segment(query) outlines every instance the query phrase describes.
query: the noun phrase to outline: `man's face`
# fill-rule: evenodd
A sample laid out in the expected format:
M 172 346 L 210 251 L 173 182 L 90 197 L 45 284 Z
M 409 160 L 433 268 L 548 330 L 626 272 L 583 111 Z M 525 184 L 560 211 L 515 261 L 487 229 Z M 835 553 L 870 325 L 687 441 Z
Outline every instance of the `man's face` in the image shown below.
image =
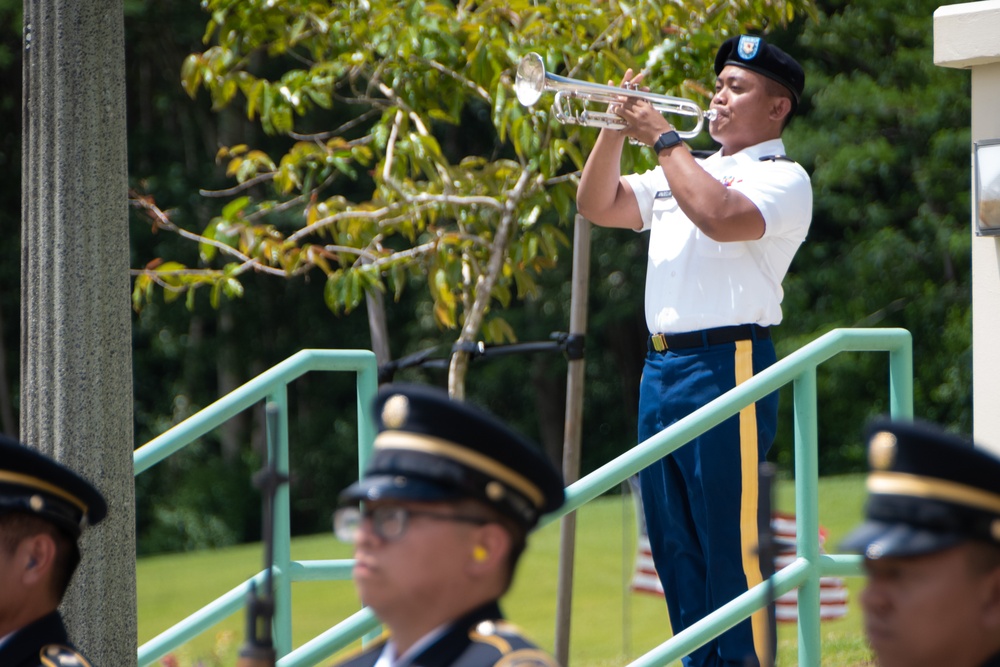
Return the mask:
M 971 569 L 967 544 L 924 556 L 902 558 L 890 557 L 865 561 L 868 580 L 860 599 L 864 613 L 866 633 L 881 667 L 957 667 L 974 664 L 967 655 L 970 646 L 982 646 L 985 629 L 981 616 L 985 602 L 983 598 L 983 576 Z
M 762 141 L 761 132 L 767 125 L 774 99 L 769 92 L 771 90 L 765 77 L 742 67 L 727 65 L 719 74 L 716 81 L 715 93 L 711 102 L 711 108 L 716 110 L 717 118 L 709 123 L 710 136 L 724 146 L 736 145 L 733 152 Z
M 19 547 L 10 552 L 0 543 L 0 637 L 19 628 L 21 624 L 19 614 L 25 593 L 21 577 L 23 569 L 23 557 L 18 554 Z
M 416 512 L 407 519 L 404 532 L 396 539 L 384 539 L 376 534 L 370 517 L 363 520 L 355 540 L 355 564 L 353 574 L 356 587 L 362 602 L 371 607 L 390 627 L 394 622 L 435 615 L 435 604 L 445 605 L 463 597 L 465 568 L 476 543 L 478 525 L 418 514 L 423 511 L 443 516 L 458 515 L 455 506 L 445 503 L 387 501 L 366 503 L 366 511 L 373 512 L 379 508 L 400 507 Z

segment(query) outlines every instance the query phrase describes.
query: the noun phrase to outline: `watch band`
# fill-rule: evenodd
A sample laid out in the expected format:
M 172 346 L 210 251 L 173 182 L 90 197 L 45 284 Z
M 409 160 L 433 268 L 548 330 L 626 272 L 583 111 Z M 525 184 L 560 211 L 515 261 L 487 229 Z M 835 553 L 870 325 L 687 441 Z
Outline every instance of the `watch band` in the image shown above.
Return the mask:
M 653 145 L 654 151 L 657 155 L 663 150 L 674 146 L 683 142 L 682 140 L 676 131 L 672 130 L 671 131 L 661 134 Z

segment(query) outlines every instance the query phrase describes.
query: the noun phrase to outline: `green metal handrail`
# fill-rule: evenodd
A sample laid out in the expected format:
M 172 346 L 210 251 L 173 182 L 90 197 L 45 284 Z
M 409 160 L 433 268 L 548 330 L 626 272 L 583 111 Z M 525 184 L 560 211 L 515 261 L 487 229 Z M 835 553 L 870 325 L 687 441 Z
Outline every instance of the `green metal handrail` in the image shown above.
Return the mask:
M 239 413 L 265 399 L 277 407 L 278 433 L 275 467 L 279 473 L 288 474 L 288 414 L 287 385 L 310 371 L 343 371 L 356 373 L 359 469 L 363 469 L 374 441 L 374 423 L 369 413 L 377 388 L 377 363 L 373 353 L 366 350 L 309 350 L 297 353 L 223 397 L 136 450 L 133 455 L 135 476 L 140 474 Z M 274 642 L 278 656 L 291 652 L 291 582 L 321 579 L 350 579 L 351 561 L 332 561 L 314 564 L 292 563 L 291 558 L 290 502 L 287 485 L 282 485 L 275 495 L 273 513 L 275 615 L 274 620 Z M 152 663 L 221 620 L 243 608 L 252 580 L 260 585 L 264 575 L 260 573 L 138 648 L 138 665 L 143 667 Z
M 816 370 L 819 365 L 842 352 L 888 352 L 890 413 L 894 417 L 912 418 L 912 340 L 909 332 L 901 329 L 835 329 L 776 363 L 771 367 L 569 486 L 565 507 L 543 519 L 543 525 L 563 517 L 754 402 L 792 382 L 793 386 L 797 544 L 797 559 L 772 577 L 774 595 L 781 595 L 798 587 L 799 665 L 820 665 L 820 610 L 819 587 L 820 577 L 860 575 L 861 558 L 853 555 L 820 555 L 818 541 L 818 446 Z M 668 665 L 746 618 L 769 603 L 765 581 L 630 664 L 645 667 Z M 379 625 L 371 611 L 364 609 L 295 650 L 290 650 L 290 592 L 277 596 L 277 606 L 285 605 L 285 615 L 275 620 L 279 667 L 304 667 L 318 663 Z M 194 439 L 246 407 L 268 395 L 264 374 L 233 393 L 244 391 L 245 399 L 224 398 L 136 451 L 136 472 L 140 472 L 184 445 L 183 437 Z M 240 609 L 249 581 L 139 648 L 140 667 L 148 664 L 216 622 Z M 281 560 L 276 549 L 276 587 L 290 591 L 290 581 L 349 579 L 351 560 L 291 562 L 286 541 Z M 362 425 L 370 424 L 362 396 L 374 396 L 374 372 L 362 389 L 362 371 L 358 371 L 360 460 L 366 458 L 373 435 L 369 430 L 362 435 Z M 287 422 L 280 443 L 287 472 Z M 334 359 L 338 352 L 305 351 L 322 359 Z M 284 503 L 283 531 L 287 531 L 287 494 Z M 290 379 L 290 368 L 274 375 Z M 310 368 L 306 370 L 350 370 L 346 368 Z M 309 365 L 303 360 L 297 361 L 295 369 Z M 201 414 L 199 424 L 185 426 Z M 214 408 L 225 417 L 207 413 Z M 291 540 L 285 532 L 280 539 Z

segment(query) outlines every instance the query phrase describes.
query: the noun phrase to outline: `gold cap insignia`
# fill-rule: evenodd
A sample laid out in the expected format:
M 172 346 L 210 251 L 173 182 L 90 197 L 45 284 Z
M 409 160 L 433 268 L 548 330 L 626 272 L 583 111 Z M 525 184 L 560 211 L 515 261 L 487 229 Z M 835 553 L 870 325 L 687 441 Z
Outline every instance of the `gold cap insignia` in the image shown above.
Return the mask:
M 382 413 L 382 420 L 384 425 L 389 428 L 397 429 L 405 424 L 409 413 L 408 399 L 405 395 L 399 394 L 395 394 L 384 403 Z
M 29 505 L 32 510 L 36 512 L 40 512 L 44 509 L 45 505 L 44 499 L 39 495 L 36 494 L 31 496 L 29 500 Z
M 505 496 L 506 492 L 504 487 L 500 482 L 492 481 L 487 484 L 485 491 L 488 498 L 493 501 L 499 501 Z
M 873 470 L 885 470 L 890 468 L 895 460 L 897 439 L 895 435 L 887 431 L 880 431 L 871 437 L 869 449 L 869 464 Z

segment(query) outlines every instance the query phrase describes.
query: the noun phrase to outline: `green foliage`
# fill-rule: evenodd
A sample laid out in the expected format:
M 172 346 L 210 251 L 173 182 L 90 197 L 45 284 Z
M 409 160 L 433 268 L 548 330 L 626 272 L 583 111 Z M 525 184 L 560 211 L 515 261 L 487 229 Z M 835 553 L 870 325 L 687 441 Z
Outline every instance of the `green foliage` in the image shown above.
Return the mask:
M 155 469 L 137 478 L 137 494 L 145 501 L 140 505 L 137 520 L 137 535 L 140 554 L 201 550 L 237 544 L 246 534 L 255 532 L 248 521 L 256 517 L 259 523 L 259 502 L 245 508 L 244 501 L 234 502 L 235 498 L 248 499 L 257 496 L 249 481 L 254 468 L 251 461 L 237 460 L 225 461 L 220 457 L 217 448 L 198 443 L 162 463 L 162 470 Z
M 21 148 L 21 41 L 23 6 L 22 0 L 0 0 L 0 180 L 5 184 L 0 190 L 0 234 L 5 241 L 0 246 L 0 380 L 6 387 L 0 386 L 0 399 L 17 396 L 15 383 L 19 359 L 18 340 L 20 319 L 18 313 L 20 302 L 17 286 L 20 278 L 20 258 Z M 2 416 L 11 412 L 16 399 L 12 398 L 9 404 L 0 408 L 0 430 L 14 436 L 17 432 L 17 423 L 9 423 Z
M 785 132 L 788 151 L 810 171 L 815 195 L 813 224 L 785 282 L 785 321 L 780 330 L 781 352 L 785 354 L 834 327 L 902 327 L 914 334 L 915 414 L 968 432 L 971 428 L 971 326 L 969 73 L 934 66 L 932 54 L 932 16 L 940 2 L 918 2 L 891 7 L 875 0 L 820 3 L 821 21 L 797 25 L 788 35 L 807 72 L 804 114 Z M 864 463 L 859 426 L 871 416 L 888 411 L 886 358 L 867 354 L 836 361 L 819 378 L 821 433 L 821 471 L 860 470 Z M 790 438 L 781 443 L 780 459 L 790 461 Z M 791 420 L 791 400 L 785 400 L 785 419 Z
M 289 138 L 275 153 L 241 143 L 218 150 L 217 161 L 227 160 L 226 173 L 237 181 L 231 200 L 201 233 L 187 233 L 200 242 L 199 266 L 191 267 L 176 259 L 137 271 L 132 303 L 138 310 L 150 301 L 154 284 L 178 293 L 209 284 L 211 304 L 243 295 L 242 276 L 251 271 L 289 277 L 318 270 L 326 275 L 325 304 L 335 314 L 354 312 L 366 294 L 385 293 L 399 301 L 405 275 L 424 275 L 436 325 L 449 329 L 464 327 L 466 337 L 482 330 L 488 341 L 514 339 L 515 329 L 489 309 L 537 293 L 537 275 L 553 267 L 567 243 L 559 227 L 571 219 L 576 188 L 572 174 L 579 170 L 595 133 L 558 125 L 544 108 L 526 110 L 510 92 L 514 70 L 526 51 L 542 52 L 548 69 L 604 81 L 618 78 L 626 67 L 650 67 L 649 85 L 706 99 L 705 63 L 710 61 L 720 37 L 753 22 L 780 22 L 811 6 L 808 1 L 778 3 L 742 0 L 706 10 L 696 3 L 595 4 L 589 1 L 453 3 L 441 0 L 400 3 L 385 0 L 258 2 L 209 1 L 202 4 L 211 16 L 204 34 L 205 50 L 187 55 L 180 72 L 183 88 L 192 98 L 205 91 L 218 111 L 236 105 L 267 134 Z M 158 228 L 180 231 L 148 198 Z

